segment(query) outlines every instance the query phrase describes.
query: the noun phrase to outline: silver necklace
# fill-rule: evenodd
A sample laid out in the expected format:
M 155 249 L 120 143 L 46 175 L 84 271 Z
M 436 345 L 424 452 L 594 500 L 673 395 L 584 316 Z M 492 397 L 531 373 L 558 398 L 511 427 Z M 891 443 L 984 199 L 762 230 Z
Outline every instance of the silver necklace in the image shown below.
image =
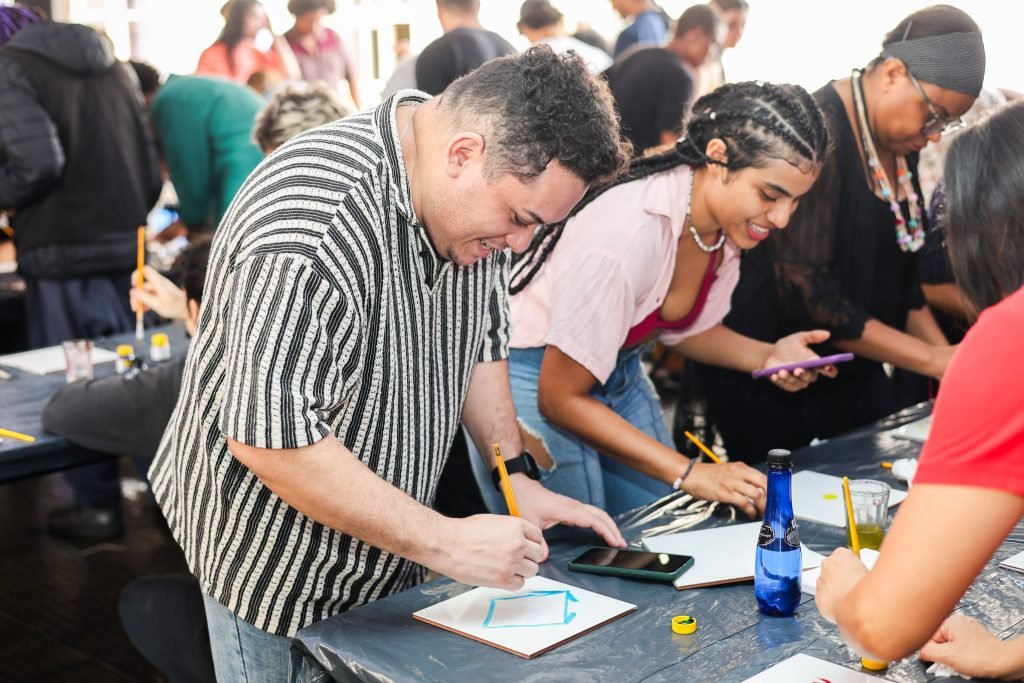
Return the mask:
M 723 247 L 726 239 L 726 236 L 723 230 L 719 229 L 719 238 L 715 244 L 710 246 L 703 242 L 692 220 L 693 189 L 695 184 L 695 172 L 691 172 L 691 182 L 689 190 L 688 211 L 686 218 L 689 218 L 689 230 L 698 247 L 705 253 L 714 253 Z

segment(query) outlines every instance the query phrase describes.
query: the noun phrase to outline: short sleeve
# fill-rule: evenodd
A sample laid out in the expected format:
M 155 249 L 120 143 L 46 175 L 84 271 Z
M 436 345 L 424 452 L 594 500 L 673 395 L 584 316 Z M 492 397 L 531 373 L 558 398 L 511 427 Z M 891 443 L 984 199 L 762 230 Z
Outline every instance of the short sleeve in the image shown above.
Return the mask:
M 636 311 L 634 288 L 621 260 L 610 254 L 599 252 L 590 252 L 573 261 L 571 272 L 552 273 L 555 280 L 552 285 L 553 297 L 550 328 L 545 343 L 556 347 L 582 365 L 601 383 L 606 381 L 614 369 L 618 353 L 626 339 Z
M 930 434 L 922 453 L 914 484 L 948 484 L 998 489 L 1024 496 L 1024 385 L 1006 379 L 1020 374 L 1019 340 L 1024 334 L 1024 297 L 1018 293 L 985 313 L 968 333 L 950 363 L 936 402 Z
M 811 190 L 802 198 L 786 229 L 777 231 L 773 236 L 775 259 L 773 266 L 778 299 L 784 316 L 800 324 L 830 330 L 834 341 L 860 338 L 869 316 L 866 310 L 848 299 L 844 294 L 837 250 L 840 230 L 855 228 L 843 224 L 840 214 L 843 178 L 836 154 L 832 154 Z
M 507 358 L 510 338 L 510 311 L 508 286 L 509 282 L 509 258 L 507 254 L 499 251 L 494 257 L 498 262 L 493 286 L 487 298 L 487 309 L 486 313 L 487 331 L 480 353 L 477 358 L 477 362 L 487 362 L 503 360 Z
M 292 255 L 255 255 L 238 265 L 230 280 L 231 292 L 225 295 L 230 304 L 223 313 L 225 334 L 225 376 L 219 427 L 225 436 L 255 448 L 295 449 L 313 444 L 332 432 L 330 418 L 343 404 L 347 376 L 355 373 L 353 351 L 358 339 L 358 324 L 344 295 L 303 260 Z

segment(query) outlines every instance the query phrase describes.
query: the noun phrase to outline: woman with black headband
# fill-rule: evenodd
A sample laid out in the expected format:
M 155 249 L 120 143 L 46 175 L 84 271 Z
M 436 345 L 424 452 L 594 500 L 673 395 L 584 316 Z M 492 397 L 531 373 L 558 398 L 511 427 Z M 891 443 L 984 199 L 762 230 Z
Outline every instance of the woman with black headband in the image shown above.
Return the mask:
M 928 396 L 901 396 L 882 365 L 940 380 L 953 352 L 925 304 L 917 274 L 916 256 L 925 239 L 926 219 L 916 172 L 917 153 L 930 140 L 955 127 L 980 92 L 985 70 L 984 46 L 977 26 L 966 13 L 945 4 L 922 9 L 903 20 L 884 40 L 882 53 L 864 69 L 855 69 L 850 77 L 830 83 L 815 93 L 836 145 L 812 191 L 803 199 L 787 230 L 763 248 L 744 255 L 741 276 L 725 324 L 736 332 L 769 341 L 800 329 L 823 328 L 832 332 L 828 346 L 818 350 L 823 354 L 849 350 L 859 357 L 844 367 L 835 382 L 820 383 L 799 394 L 784 394 L 738 373 L 702 365 L 697 373 L 707 397 L 710 414 L 732 458 L 760 460 L 770 448 L 796 448 L 873 421 Z
M 550 489 L 616 513 L 643 505 L 678 488 L 700 498 L 733 503 L 753 517 L 764 504 L 765 475 L 741 463 L 703 464 L 677 453 L 662 417 L 658 399 L 640 364 L 640 353 L 656 338 L 689 356 L 749 372 L 815 356 L 806 346 L 828 338 L 822 331 L 795 334 L 775 344 L 755 342 L 721 326 L 738 273 L 739 249 L 751 249 L 785 226 L 798 200 L 813 184 L 829 145 L 823 118 L 809 94 L 798 86 L 743 83 L 727 85 L 698 100 L 685 127 L 686 137 L 668 151 L 636 160 L 622 178 L 589 192 L 566 221 L 541 227 L 530 248 L 513 268 L 509 365 L 514 402 L 526 445 L 541 467 L 530 467 L 534 458 L 517 458 L 509 462 L 541 478 Z M 817 374 L 812 371 L 778 372 L 773 380 L 785 390 L 803 389 Z M 477 458 L 471 458 L 483 493 L 493 511 L 504 505 Z

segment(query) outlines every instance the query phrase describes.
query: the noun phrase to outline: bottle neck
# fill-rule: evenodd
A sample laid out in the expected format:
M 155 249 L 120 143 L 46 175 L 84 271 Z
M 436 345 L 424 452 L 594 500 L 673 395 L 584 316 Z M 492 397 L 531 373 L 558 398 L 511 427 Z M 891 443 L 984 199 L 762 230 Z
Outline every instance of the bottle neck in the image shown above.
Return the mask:
M 792 469 L 789 467 L 777 466 L 769 466 L 767 474 L 768 479 L 767 506 L 770 508 L 780 506 L 791 508 L 791 489 Z

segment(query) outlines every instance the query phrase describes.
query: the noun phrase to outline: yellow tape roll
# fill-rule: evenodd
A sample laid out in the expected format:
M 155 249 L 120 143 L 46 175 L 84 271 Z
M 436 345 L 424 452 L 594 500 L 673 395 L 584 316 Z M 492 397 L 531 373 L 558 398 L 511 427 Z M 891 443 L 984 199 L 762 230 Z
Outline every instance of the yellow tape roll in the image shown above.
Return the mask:
M 697 622 L 695 618 L 687 615 L 680 615 L 672 618 L 671 625 L 673 632 L 684 635 L 693 634 L 697 629 Z

